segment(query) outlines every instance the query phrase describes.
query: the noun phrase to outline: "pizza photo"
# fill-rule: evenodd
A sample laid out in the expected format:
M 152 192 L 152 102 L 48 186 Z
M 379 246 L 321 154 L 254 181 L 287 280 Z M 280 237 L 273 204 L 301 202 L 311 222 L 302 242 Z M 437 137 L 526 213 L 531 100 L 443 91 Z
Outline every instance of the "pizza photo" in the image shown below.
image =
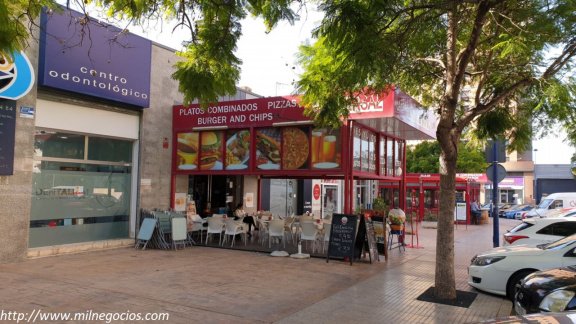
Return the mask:
M 308 159 L 309 151 L 309 142 L 307 133 L 300 129 L 295 127 L 288 127 L 283 129 L 282 136 L 283 140 L 282 149 L 282 159 L 283 169 L 290 170 L 299 169 L 305 164 Z

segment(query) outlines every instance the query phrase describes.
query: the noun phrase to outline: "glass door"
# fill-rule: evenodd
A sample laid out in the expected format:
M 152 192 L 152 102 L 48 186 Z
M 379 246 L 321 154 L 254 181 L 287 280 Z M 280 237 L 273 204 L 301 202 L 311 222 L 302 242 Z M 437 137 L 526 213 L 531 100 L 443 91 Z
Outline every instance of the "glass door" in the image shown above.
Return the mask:
M 321 215 L 322 219 L 331 219 L 333 214 L 340 212 L 339 187 L 338 185 L 334 185 L 322 184 L 322 204 Z

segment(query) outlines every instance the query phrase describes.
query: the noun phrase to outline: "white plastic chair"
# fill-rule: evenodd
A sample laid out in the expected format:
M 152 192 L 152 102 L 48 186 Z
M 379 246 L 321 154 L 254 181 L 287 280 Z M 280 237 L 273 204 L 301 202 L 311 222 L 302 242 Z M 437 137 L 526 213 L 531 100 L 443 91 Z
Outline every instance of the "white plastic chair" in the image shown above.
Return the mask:
M 273 237 L 279 237 L 282 241 L 282 242 L 285 249 L 284 230 L 284 220 L 276 219 L 274 219 L 269 222 L 268 235 L 269 245 L 269 249 L 271 246 L 271 242 Z
M 285 232 L 289 233 L 291 242 L 294 242 L 293 231 L 293 225 L 295 221 L 295 217 L 293 215 L 288 217 L 284 220 L 285 224 L 284 223 Z
M 246 232 L 245 232 L 242 224 L 232 219 L 229 219 L 225 221 L 224 226 L 225 227 L 224 238 L 222 242 L 223 246 L 227 240 L 227 237 L 230 236 L 232 241 L 231 246 L 232 248 L 234 245 L 236 235 L 240 234 L 244 234 L 244 240 L 245 246 L 247 242 L 246 237 Z
M 300 241 L 307 241 L 312 242 L 312 251 L 315 252 L 316 242 L 317 238 L 318 230 L 314 222 L 308 221 L 301 222 L 300 224 L 301 228 L 300 237 Z
M 210 234 L 219 234 L 219 246 L 221 243 L 222 237 L 222 233 L 224 226 L 223 218 L 215 218 L 211 217 L 209 218 L 208 219 L 208 225 L 206 239 L 206 245 L 207 245 Z
M 192 233 L 197 232 L 199 232 L 200 240 L 200 244 L 203 240 L 203 233 L 207 229 L 203 226 L 206 221 L 196 214 L 190 214 L 192 215 L 187 215 L 187 230 L 189 235 L 188 240 L 190 242 L 195 244 L 194 240 L 192 238 Z
M 324 232 L 322 244 L 322 249 L 323 253 L 324 253 L 326 249 L 326 245 L 328 244 L 330 236 L 331 228 L 331 224 L 324 224 L 323 230 Z
M 263 245 L 265 241 L 268 237 L 268 224 L 265 222 L 260 218 L 256 218 L 256 222 L 258 227 L 258 235 L 259 243 Z

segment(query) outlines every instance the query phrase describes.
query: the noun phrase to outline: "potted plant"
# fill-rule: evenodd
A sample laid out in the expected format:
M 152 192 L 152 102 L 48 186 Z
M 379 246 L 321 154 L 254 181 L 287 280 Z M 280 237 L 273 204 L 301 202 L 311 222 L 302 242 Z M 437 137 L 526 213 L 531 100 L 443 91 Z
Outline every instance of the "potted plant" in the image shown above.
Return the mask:
M 391 230 L 402 230 L 406 219 L 406 217 L 405 213 L 401 209 L 395 208 L 396 209 L 391 209 L 388 214 L 388 218 L 390 223 L 390 226 Z
M 373 201 L 372 206 L 373 210 L 377 212 L 379 216 L 383 216 L 382 217 L 386 215 L 387 205 L 385 199 L 381 197 L 376 197 Z

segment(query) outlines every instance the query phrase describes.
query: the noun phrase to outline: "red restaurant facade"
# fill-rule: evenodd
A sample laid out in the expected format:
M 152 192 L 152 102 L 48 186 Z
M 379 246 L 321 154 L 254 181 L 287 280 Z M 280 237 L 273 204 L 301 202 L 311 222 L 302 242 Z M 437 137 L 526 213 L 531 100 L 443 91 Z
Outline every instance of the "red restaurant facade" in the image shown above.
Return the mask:
M 386 94 L 364 94 L 359 96 L 359 106 L 352 108 L 349 116 L 338 129 L 319 128 L 306 116 L 297 96 L 288 96 L 221 102 L 202 109 L 197 105 L 173 107 L 173 144 L 171 188 L 171 206 L 181 210 L 183 198 L 194 199 L 201 214 L 216 213 L 242 202 L 249 213 L 259 210 L 270 210 L 275 214 L 300 214 L 308 211 L 323 215 L 326 208 L 332 208 L 330 212 L 352 213 L 359 208 L 369 208 L 373 198 L 378 195 L 378 185 L 380 181 L 392 182 L 402 189 L 406 182 L 405 168 L 406 140 L 434 139 L 436 119 L 430 111 L 426 111 L 414 100 L 396 88 Z M 398 191 L 400 207 L 405 209 L 404 189 Z

